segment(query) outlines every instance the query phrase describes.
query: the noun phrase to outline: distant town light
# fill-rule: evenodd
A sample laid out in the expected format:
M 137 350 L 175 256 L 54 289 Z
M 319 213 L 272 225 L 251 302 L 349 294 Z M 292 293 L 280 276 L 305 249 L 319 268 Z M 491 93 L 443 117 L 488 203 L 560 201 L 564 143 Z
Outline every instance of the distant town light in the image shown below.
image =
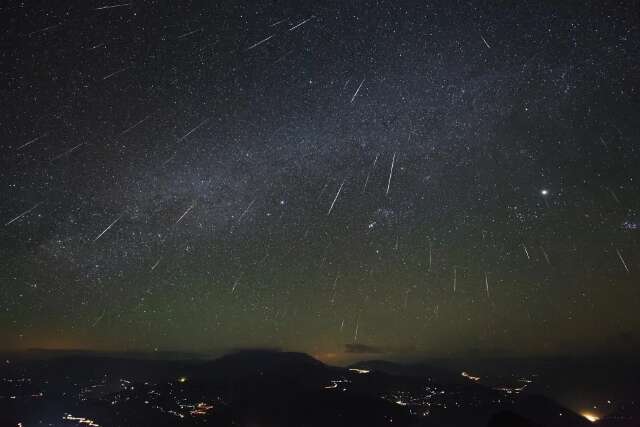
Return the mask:
M 480 379 L 480 377 L 471 375 L 464 371 L 460 374 L 464 377 L 469 379 L 473 381 L 479 381 Z
M 589 421 L 593 423 L 597 422 L 600 418 L 600 417 L 592 413 L 582 413 L 581 415 Z
M 214 407 L 215 406 L 202 402 L 195 404 L 195 408 L 189 413 L 193 416 L 201 416 L 209 414 L 213 409 Z
M 84 424 L 90 427 L 100 427 L 100 425 L 96 423 L 92 420 L 88 418 L 71 416 L 73 415 L 70 414 L 64 414 L 66 415 L 61 418 L 64 420 L 70 421 L 74 421 L 81 424 Z

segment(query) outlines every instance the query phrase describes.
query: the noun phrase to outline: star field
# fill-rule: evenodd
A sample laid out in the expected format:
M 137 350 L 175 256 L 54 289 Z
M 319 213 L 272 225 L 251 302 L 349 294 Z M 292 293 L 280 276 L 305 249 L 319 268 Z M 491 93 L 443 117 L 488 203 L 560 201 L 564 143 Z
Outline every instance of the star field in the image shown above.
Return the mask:
M 375 352 L 405 355 L 526 354 L 628 351 L 638 344 L 639 197 L 640 59 L 638 1 L 589 4 L 381 1 L 326 2 L 166 1 L 92 2 L 16 2 L 2 8 L 2 159 L 0 217 L 0 336 L 7 349 L 32 347 L 212 351 L 241 347 L 278 347 L 340 357 L 359 344 Z

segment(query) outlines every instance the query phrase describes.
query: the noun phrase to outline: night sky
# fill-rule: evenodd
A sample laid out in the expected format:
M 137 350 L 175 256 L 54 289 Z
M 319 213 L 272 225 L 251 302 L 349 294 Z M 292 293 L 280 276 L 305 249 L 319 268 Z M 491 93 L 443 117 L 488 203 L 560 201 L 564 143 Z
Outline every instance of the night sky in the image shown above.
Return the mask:
M 35 1 L 9 2 L 1 10 L 0 339 L 2 349 L 46 348 L 205 352 L 248 347 L 266 347 L 305 351 L 327 361 L 351 356 L 540 355 L 627 352 L 639 348 L 640 260 L 640 2 L 288 1 Z

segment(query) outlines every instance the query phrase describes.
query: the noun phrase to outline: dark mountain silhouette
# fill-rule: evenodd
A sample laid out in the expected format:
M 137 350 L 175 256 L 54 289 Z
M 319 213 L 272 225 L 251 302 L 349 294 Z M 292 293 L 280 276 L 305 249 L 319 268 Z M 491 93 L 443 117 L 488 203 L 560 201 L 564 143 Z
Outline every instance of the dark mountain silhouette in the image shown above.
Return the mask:
M 194 373 L 194 381 L 213 383 L 225 394 L 233 397 L 233 403 L 228 415 L 239 426 L 351 426 L 356 425 L 379 426 L 393 424 L 400 425 L 428 425 L 417 420 L 406 409 L 381 399 L 374 391 L 386 388 L 387 384 L 380 376 L 364 377 L 343 368 L 328 366 L 306 354 L 265 350 L 246 350 L 230 354 L 198 366 Z M 374 387 L 355 385 L 350 381 L 348 391 L 325 388 L 331 385 L 333 380 L 354 380 L 371 381 L 372 377 L 380 380 Z
M 550 399 L 540 395 L 533 395 L 529 396 L 525 395 L 518 399 L 513 406 L 512 411 L 537 425 L 547 427 L 585 427 L 592 426 L 591 422 L 573 411 L 562 406 Z
M 523 417 L 510 411 L 502 411 L 493 415 L 489 421 L 486 427 L 542 427 L 535 424 Z
M 5 382 L 1 384 L 0 396 L 16 395 L 15 399 L 0 400 L 0 421 L 10 420 L 7 425 L 36 425 L 43 420 L 59 420 L 64 412 L 72 409 L 74 414 L 97 420 L 100 425 L 136 426 L 141 425 L 175 426 L 216 425 L 255 426 L 380 426 L 385 425 L 425 427 L 489 426 L 494 427 L 584 427 L 592 425 L 586 419 L 545 397 L 522 395 L 513 401 L 497 391 L 462 377 L 459 373 L 422 364 L 403 365 L 379 360 L 358 363 L 348 368 L 329 366 L 305 354 L 267 350 L 243 350 L 212 360 L 159 360 L 140 358 L 130 359 L 83 353 L 42 360 L 28 359 L 9 363 L 3 373 L 8 378 L 31 378 L 28 383 Z M 599 425 L 617 427 L 628 427 L 632 408 Z M 198 402 L 206 402 L 215 409 L 202 418 L 189 415 Z
M 274 373 L 281 375 L 297 374 L 303 372 L 317 372 L 326 373 L 329 367 L 316 359 L 304 353 L 273 351 L 275 350 L 242 350 L 221 357 L 212 361 L 206 362 L 199 366 L 198 371 L 202 373 L 208 373 L 217 376 L 228 376 L 236 378 L 253 375 L 266 375 Z
M 462 383 L 467 380 L 461 377 L 459 372 L 454 371 L 422 363 L 410 364 L 402 364 L 381 360 L 370 360 L 356 363 L 350 366 L 350 368 L 365 369 L 381 372 L 395 376 L 418 377 L 426 377 L 438 382 L 457 383 Z

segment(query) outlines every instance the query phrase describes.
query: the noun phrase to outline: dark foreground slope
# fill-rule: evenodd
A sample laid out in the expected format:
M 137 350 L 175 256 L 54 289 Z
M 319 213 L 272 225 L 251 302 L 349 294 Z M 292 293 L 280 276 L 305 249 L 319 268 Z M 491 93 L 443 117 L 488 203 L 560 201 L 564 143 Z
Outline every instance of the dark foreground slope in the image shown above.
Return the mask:
M 349 369 L 329 366 L 305 354 L 269 351 L 242 351 L 209 361 L 198 360 L 180 361 L 129 359 L 121 357 L 89 356 L 57 357 L 44 360 L 13 360 L 4 367 L 0 393 L 0 425 L 15 426 L 64 425 L 135 426 L 149 425 L 158 426 L 328 426 L 469 426 L 584 427 L 591 425 L 584 418 L 542 396 L 512 396 L 450 373 L 423 366 L 416 370 L 384 362 L 363 363 Z M 626 425 L 617 417 L 618 426 L 632 425 L 625 419 Z

